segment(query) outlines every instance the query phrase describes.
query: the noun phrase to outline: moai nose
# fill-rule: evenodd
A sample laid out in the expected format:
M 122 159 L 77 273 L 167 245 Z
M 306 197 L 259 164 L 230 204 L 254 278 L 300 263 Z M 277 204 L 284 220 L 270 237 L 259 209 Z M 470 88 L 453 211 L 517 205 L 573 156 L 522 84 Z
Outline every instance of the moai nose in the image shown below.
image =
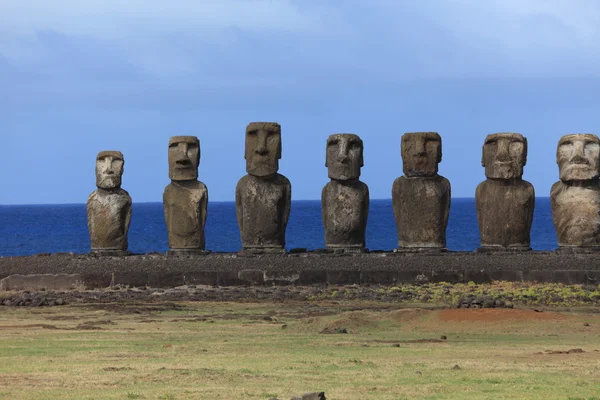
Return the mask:
M 256 149 L 256 153 L 260 155 L 264 155 L 268 154 L 268 150 L 266 146 L 262 145 L 258 145 Z
M 571 163 L 578 164 L 583 164 L 587 163 L 587 160 L 584 155 L 584 147 L 583 143 L 579 142 L 576 142 L 574 146 L 573 155 L 571 159 Z

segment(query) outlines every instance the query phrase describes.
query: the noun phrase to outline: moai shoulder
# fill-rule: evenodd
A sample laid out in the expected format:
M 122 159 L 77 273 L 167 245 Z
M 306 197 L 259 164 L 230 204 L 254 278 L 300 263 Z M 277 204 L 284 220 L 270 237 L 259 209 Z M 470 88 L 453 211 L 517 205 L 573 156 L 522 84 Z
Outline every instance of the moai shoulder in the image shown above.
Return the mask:
M 331 180 L 322 190 L 322 216 L 325 234 L 325 243 L 327 248 L 347 252 L 366 252 L 366 230 L 369 208 L 369 193 L 368 186 L 359 180 L 363 161 L 364 146 L 359 136 L 352 134 L 335 134 L 328 137 L 326 149 L 326 166 L 328 170 L 328 175 Z
M 557 150 L 557 163 L 559 167 L 560 181 L 554 184 L 551 190 L 551 202 L 553 219 L 558 239 L 559 249 L 573 251 L 600 251 L 600 139 L 594 134 L 570 134 L 562 137 L 559 142 Z
M 247 125 L 245 139 L 245 154 L 247 175 L 241 178 L 236 187 L 236 211 L 238 223 L 240 230 L 243 250 L 252 253 L 285 253 L 285 233 L 291 207 L 291 184 L 285 176 L 277 173 L 281 156 L 281 128 L 279 124 L 272 122 L 254 122 Z
M 115 256 L 128 254 L 128 231 L 130 226 L 132 201 L 127 191 L 121 189 L 122 177 L 124 169 L 124 158 L 121 152 L 115 151 L 101 151 L 96 158 L 96 185 L 98 189 L 89 196 L 87 203 L 87 210 L 88 228 L 91 242 L 92 252 L 99 255 L 108 255 Z
M 528 147 L 527 140 L 523 135 L 516 133 L 499 133 L 486 136 L 482 151 L 482 165 L 485 169 L 486 180 L 479 185 L 476 190 L 476 203 L 481 245 L 478 251 L 525 251 L 530 250 L 530 234 L 535 204 L 535 194 L 533 186 L 528 182 L 522 179 L 524 168 L 526 164 Z
M 199 139 L 194 136 L 175 136 L 170 138 L 168 154 L 170 183 L 165 189 L 163 196 L 163 203 L 169 243 L 169 254 L 175 255 L 184 254 L 206 254 L 204 233 L 207 215 L 208 197 L 208 191 L 205 184 L 197 180 L 201 153 Z
M 414 132 L 403 135 L 401 139 L 401 148 L 404 176 L 398 178 L 394 181 L 392 189 L 392 201 L 398 237 L 398 252 L 426 251 L 443 251 L 446 247 L 446 232 L 450 209 L 451 195 L 451 186 L 449 181 L 438 174 L 438 166 L 442 159 L 442 141 L 440 135 L 435 132 Z

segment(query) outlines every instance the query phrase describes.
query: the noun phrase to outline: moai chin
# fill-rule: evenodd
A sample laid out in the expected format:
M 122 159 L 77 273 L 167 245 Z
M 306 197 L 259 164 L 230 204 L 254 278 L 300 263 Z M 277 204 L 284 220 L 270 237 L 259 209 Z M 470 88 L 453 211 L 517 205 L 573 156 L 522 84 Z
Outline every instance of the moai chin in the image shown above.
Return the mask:
M 486 180 L 481 183 L 476 190 L 476 204 L 481 246 L 477 251 L 530 251 L 530 236 L 535 204 L 535 192 L 532 184 L 522 179 L 524 168 L 526 164 L 528 147 L 527 140 L 523 135 L 516 133 L 495 133 L 487 136 L 482 149 L 482 165 L 485 169 Z
M 200 144 L 198 138 L 194 136 L 175 136 L 170 138 L 168 151 L 169 175 L 171 182 L 165 189 L 163 196 L 163 202 L 166 224 L 168 232 L 169 250 L 168 254 L 172 255 L 187 254 L 208 254 L 205 250 L 205 237 L 204 230 L 207 216 L 208 192 L 206 185 L 197 180 L 200 157 Z
M 438 166 L 442 159 L 442 141 L 440 135 L 435 132 L 415 132 L 404 134 L 401 139 L 401 148 L 404 176 L 397 178 L 393 184 L 392 193 L 392 201 L 398 236 L 398 252 L 441 251 L 446 251 L 446 234 L 451 198 L 451 186 L 449 181 L 442 176 L 438 175 Z
M 557 163 L 559 167 L 560 181 L 554 184 L 551 190 L 551 202 L 553 219 L 557 234 L 559 247 L 561 250 L 584 251 L 600 251 L 600 139 L 594 134 L 569 134 L 560 139 L 557 151 Z
M 322 193 L 322 216 L 325 233 L 325 243 L 327 248 L 344 252 L 364 252 L 366 244 L 365 236 L 369 207 L 369 193 L 368 186 L 359 180 L 360 175 L 363 164 L 363 143 L 359 136 L 352 134 L 333 134 L 327 139 L 326 156 L 326 165 L 331 181 L 324 186 Z
M 122 153 L 118 151 L 102 151 L 97 155 L 95 169 L 97 190 L 90 195 L 87 202 L 87 212 L 88 226 L 91 242 L 92 254 L 117 256 L 128 254 L 128 231 L 130 226 L 132 201 L 127 191 L 121 189 L 122 176 L 124 169 L 124 159 Z
M 272 122 L 253 122 L 246 127 L 245 149 L 246 169 L 248 174 L 240 179 L 236 188 L 236 211 L 238 223 L 240 230 L 243 251 L 254 253 L 285 253 L 285 234 L 291 206 L 291 184 L 286 177 L 277 173 L 281 156 L 281 128 L 279 124 Z

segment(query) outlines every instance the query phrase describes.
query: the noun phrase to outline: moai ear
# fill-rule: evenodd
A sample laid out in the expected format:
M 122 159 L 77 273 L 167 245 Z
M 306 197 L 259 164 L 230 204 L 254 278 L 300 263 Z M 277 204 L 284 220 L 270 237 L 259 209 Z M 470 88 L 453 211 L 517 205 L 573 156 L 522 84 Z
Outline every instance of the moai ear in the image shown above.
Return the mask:
M 523 152 L 522 159 L 523 165 L 524 167 L 527 163 L 528 151 L 528 141 L 526 137 L 523 137 Z

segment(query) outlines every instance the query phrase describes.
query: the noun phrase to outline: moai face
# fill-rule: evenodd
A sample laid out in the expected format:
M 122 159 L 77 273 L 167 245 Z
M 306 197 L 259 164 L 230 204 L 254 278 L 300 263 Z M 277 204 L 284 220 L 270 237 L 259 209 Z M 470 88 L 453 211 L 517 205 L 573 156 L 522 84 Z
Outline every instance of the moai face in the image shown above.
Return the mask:
M 526 164 L 527 158 L 527 139 L 520 134 L 516 133 L 499 133 L 486 136 L 483 148 L 482 164 L 485 168 L 486 177 L 490 179 L 497 179 L 506 180 L 510 179 L 521 178 L 523 174 L 523 169 Z
M 402 136 L 401 143 L 401 150 L 404 174 L 408 177 L 424 177 L 437 175 L 438 169 L 438 165 L 442 159 L 442 144 L 440 135 L 435 132 L 416 132 L 414 133 L 407 133 Z
M 95 171 L 96 177 L 96 184 L 98 188 L 108 190 L 120 188 L 122 180 L 122 176 L 124 169 L 124 159 L 122 153 L 118 151 L 103 151 L 97 154 Z
M 277 173 L 279 166 L 278 161 L 281 157 L 281 128 L 279 124 L 272 122 L 253 122 L 248 125 L 246 129 L 245 149 L 246 169 L 248 174 L 261 177 L 265 176 L 269 176 Z
M 600 167 L 600 140 L 596 135 L 590 134 L 571 134 L 562 137 L 559 142 L 557 152 L 557 162 L 559 169 L 560 179 L 563 181 L 580 181 L 596 179 L 600 175 L 599 171 Z
M 326 167 L 328 167 L 328 175 L 330 179 L 345 181 L 359 179 L 363 162 L 363 143 L 359 136 L 352 134 L 333 134 L 327 139 L 326 160 Z
M 198 179 L 198 170 L 200 159 L 200 146 L 198 138 L 194 136 L 175 136 L 170 138 L 168 158 L 169 164 L 169 175 L 171 180 L 176 181 L 185 181 Z

